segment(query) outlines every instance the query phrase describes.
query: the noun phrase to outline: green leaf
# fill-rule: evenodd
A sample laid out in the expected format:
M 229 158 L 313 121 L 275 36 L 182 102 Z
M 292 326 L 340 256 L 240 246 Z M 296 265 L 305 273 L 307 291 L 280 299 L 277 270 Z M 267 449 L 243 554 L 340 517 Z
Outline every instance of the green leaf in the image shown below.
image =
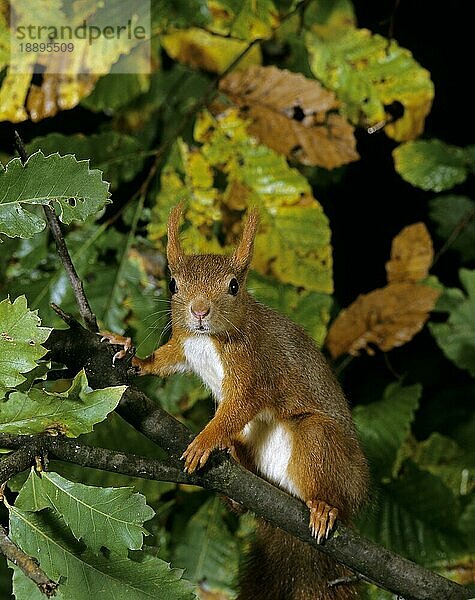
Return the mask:
M 25 374 L 25 381 L 17 387 L 17 391 L 24 392 L 28 392 L 35 382 L 43 381 L 47 379 L 48 373 L 51 369 L 52 364 L 50 360 L 44 360 L 32 370 Z
M 205 502 L 194 516 L 189 521 L 174 552 L 174 563 L 185 569 L 185 576 L 195 582 L 205 580 L 211 589 L 224 590 L 233 590 L 235 585 L 238 565 L 238 549 L 237 542 L 227 527 L 224 521 L 225 509 L 220 499 L 216 497 Z
M 353 412 L 353 416 L 361 442 L 366 452 L 373 470 L 376 481 L 386 480 L 394 475 L 398 466 L 397 462 L 398 454 L 410 431 L 410 427 L 422 392 L 422 386 L 418 384 L 404 387 L 399 383 L 393 383 L 386 387 L 382 400 L 369 404 L 356 406 Z
M 45 355 L 47 351 L 41 344 L 46 341 L 51 331 L 50 328 L 40 326 L 41 322 L 37 315 L 37 311 L 29 311 L 25 296 L 19 296 L 12 304 L 8 298 L 0 302 L 0 400 L 5 397 L 7 390 L 16 387 L 27 379 L 21 374 L 28 372 L 37 367 L 36 361 Z
M 211 18 L 207 0 L 156 0 L 152 5 L 152 19 L 161 29 L 180 28 L 185 28 L 191 25 L 206 25 Z
M 209 392 L 203 385 L 201 380 L 195 375 L 190 373 L 184 374 L 177 373 L 166 378 L 163 382 L 163 386 L 160 390 L 159 394 L 160 404 L 166 411 L 173 415 L 181 415 L 195 405 L 198 400 L 202 400 L 209 397 Z M 155 389 L 156 389 L 156 383 L 152 382 Z
M 462 290 L 455 288 L 443 288 L 441 296 L 439 297 L 433 310 L 435 312 L 449 312 L 449 313 L 459 307 L 465 300 L 465 296 Z
M 72 536 L 69 530 L 59 518 L 49 511 L 37 513 L 25 512 L 15 507 L 10 507 L 10 533 L 12 540 L 20 546 L 22 550 L 39 561 L 42 568 L 51 579 L 58 581 L 61 577 L 59 589 L 60 596 L 66 600 L 74 600 L 96 598 L 107 600 L 143 600 L 153 598 L 163 600 L 190 600 L 195 597 L 188 582 L 181 580 L 181 571 L 170 569 L 168 564 L 159 559 L 143 553 L 133 553 L 132 559 L 112 553 L 108 557 L 103 554 L 94 554 Z M 34 588 L 24 584 L 25 576 L 17 570 L 14 579 L 14 590 L 17 600 L 30 600 L 31 596 L 18 594 L 16 589 L 27 591 Z
M 403 179 L 411 184 L 424 190 L 439 192 L 447 190 L 466 180 L 469 170 L 475 167 L 474 157 L 470 156 L 470 150 L 447 144 L 437 139 L 426 141 L 420 140 L 407 142 L 398 146 L 393 152 L 393 156 L 396 170 Z
M 464 537 L 457 524 L 460 513 L 460 504 L 451 492 L 439 478 L 407 461 L 404 465 L 400 477 L 382 486 L 377 490 L 373 490 L 371 508 L 364 511 L 359 520 L 359 528 L 362 534 L 406 557 L 419 563 L 430 565 L 438 561 L 456 557 L 466 552 Z
M 277 24 L 277 11 L 274 2 L 270 0 L 218 0 L 217 3 L 218 8 L 216 12 L 220 16 L 208 27 L 220 33 L 247 40 L 252 40 L 258 38 L 267 38 L 271 36 L 273 29 Z M 221 13 L 217 12 L 221 9 Z
M 310 66 L 314 75 L 326 87 L 334 91 L 343 104 L 341 111 L 355 124 L 359 124 L 362 116 L 367 127 L 386 123 L 385 130 L 390 137 L 399 141 L 413 139 L 423 131 L 424 121 L 431 108 L 434 91 L 429 72 L 418 64 L 407 49 L 399 47 L 395 40 L 389 40 L 366 29 L 357 29 L 351 24 L 352 16 L 343 2 L 333 3 L 330 9 L 326 1 L 327 11 L 320 14 L 320 22 L 315 23 L 304 39 L 308 49 Z M 394 120 L 387 108 L 397 102 L 404 108 L 402 116 Z M 317 13 L 320 2 L 312 9 Z
M 427 439 L 417 445 L 412 458 L 419 468 L 426 470 L 441 479 L 448 488 L 452 491 L 454 495 L 466 495 L 470 494 L 475 486 L 474 476 L 475 464 L 473 458 L 466 452 L 453 440 L 434 431 Z
M 39 314 L 44 321 L 48 320 L 53 326 L 64 327 L 61 320 L 51 308 L 49 303 L 54 302 L 73 314 L 77 312 L 77 304 L 67 276 L 58 258 L 54 243 L 44 232 L 32 238 L 20 240 L 17 249 L 12 256 L 7 271 L 6 289 L 12 295 L 24 290 L 30 305 L 38 309 Z M 102 240 L 106 240 L 116 250 L 120 249 L 121 238 L 118 234 L 114 238 L 104 231 L 105 227 L 87 222 L 79 228 L 74 228 L 66 233 L 65 240 L 78 274 L 84 283 L 85 291 L 88 298 L 90 285 L 95 283 L 91 273 L 95 272 L 99 278 L 102 274 L 100 253 L 106 253 L 108 249 L 103 248 Z
M 39 589 L 38 587 L 30 578 L 26 577 L 18 567 L 9 565 L 13 570 L 13 588 L 15 592 L 14 598 L 18 600 L 44 600 L 45 596 Z M 60 588 L 56 590 L 55 600 L 63 600 L 64 597 Z
M 449 317 L 445 323 L 430 322 L 428 326 L 437 343 L 446 356 L 460 368 L 468 370 L 471 375 L 475 377 L 475 270 L 461 269 L 459 273 L 460 280 L 467 292 L 467 296 L 462 301 L 458 301 L 449 312 Z
M 142 548 L 144 530 L 143 523 L 153 517 L 154 512 L 146 503 L 145 497 L 140 494 L 134 493 L 132 487 L 110 488 L 92 487 L 70 481 L 53 472 L 43 472 L 40 476 L 32 470 L 17 499 L 15 505 L 22 510 L 36 512 L 45 508 L 54 509 L 70 528 L 75 538 L 84 542 L 96 554 L 103 546 L 120 554 L 127 554 L 127 549 L 136 550 Z
M 46 136 L 34 138 L 28 147 L 32 153 L 39 150 L 46 155 L 56 152 L 62 154 L 73 154 L 77 160 L 90 160 L 92 167 L 103 171 L 103 179 L 109 182 L 113 188 L 118 187 L 120 183 L 130 181 L 142 168 L 144 163 L 143 146 L 137 139 L 131 136 L 113 131 L 107 131 L 102 133 L 86 136 L 79 134 L 69 136 L 57 133 L 52 133 Z
M 56 209 L 61 220 L 68 225 L 73 220 L 83 220 L 96 213 L 109 201 L 108 184 L 102 180 L 100 171 L 89 169 L 88 161 L 77 161 L 73 155 L 60 156 L 56 153 L 45 157 L 41 151 L 32 154 L 23 166 L 19 158 L 12 159 L 6 166 L 5 170 L 0 169 L 0 232 L 12 237 L 28 238 L 43 230 L 45 226 L 45 220 L 34 212 L 35 205 L 48 205 Z
M 103 420 L 117 405 L 127 386 L 118 386 L 95 390 L 89 389 L 84 369 L 75 376 L 70 388 L 66 391 L 61 393 L 51 393 L 39 388 L 32 388 L 28 393 L 16 392 L 11 393 L 7 401 L 0 403 L 0 433 L 26 434 L 39 433 L 49 429 L 63 434 L 69 437 L 74 437 L 84 433 L 92 431 L 93 425 Z
M 263 272 L 266 264 L 270 262 L 273 275 L 282 282 L 289 283 L 298 288 L 304 288 L 317 292 L 331 294 L 333 290 L 332 273 L 332 263 L 329 222 L 321 206 L 316 204 L 304 207 L 294 206 L 282 206 L 275 210 L 270 210 L 262 219 L 262 232 L 256 237 L 254 267 Z
M 461 530 L 467 533 L 467 538 L 472 540 L 472 548 L 475 544 L 475 496 L 472 496 L 472 498 L 465 508 L 461 516 L 460 523 Z
M 357 21 L 356 22 L 355 10 L 351 0 L 317 0 L 309 4 L 305 11 L 304 18 L 304 22 L 307 27 L 314 30 L 318 35 L 324 39 L 336 34 L 349 26 L 356 27 Z
M 429 213 L 431 218 L 436 224 L 436 233 L 445 241 L 459 228 L 458 236 L 450 242 L 450 247 L 460 253 L 461 257 L 463 261 L 470 261 L 475 259 L 475 202 L 466 196 L 450 195 L 440 195 L 431 200 L 429 204 Z
M 308 333 L 314 338 L 318 345 L 323 345 L 326 333 L 326 326 L 329 322 L 332 299 L 330 295 L 314 292 L 300 290 L 290 285 L 285 285 L 274 279 L 267 278 L 251 271 L 248 281 L 249 290 L 257 300 L 285 314 L 295 322 L 305 328 Z
M 96 112 L 100 112 L 113 113 L 119 109 L 126 105 L 139 95 L 147 91 L 149 84 L 149 78 L 147 75 L 138 73 L 110 73 L 101 77 L 97 82 L 91 94 L 81 100 L 81 105 L 90 110 Z

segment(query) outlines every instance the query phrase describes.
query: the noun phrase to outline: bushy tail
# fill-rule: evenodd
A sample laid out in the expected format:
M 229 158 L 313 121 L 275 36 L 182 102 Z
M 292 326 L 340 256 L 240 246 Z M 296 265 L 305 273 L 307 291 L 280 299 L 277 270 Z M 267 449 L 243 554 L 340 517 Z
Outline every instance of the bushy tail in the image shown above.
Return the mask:
M 328 588 L 328 582 L 349 574 L 344 567 L 314 548 L 295 538 L 286 532 L 267 523 L 260 522 L 248 557 L 244 559 L 238 600 L 354 600 L 359 598 L 357 586 L 345 584 Z

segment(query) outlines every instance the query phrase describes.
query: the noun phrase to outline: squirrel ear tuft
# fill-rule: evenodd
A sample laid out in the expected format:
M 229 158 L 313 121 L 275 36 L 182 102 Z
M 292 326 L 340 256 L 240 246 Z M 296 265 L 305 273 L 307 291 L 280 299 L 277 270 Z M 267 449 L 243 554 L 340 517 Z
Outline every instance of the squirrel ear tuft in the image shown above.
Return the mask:
M 180 244 L 179 235 L 180 224 L 184 209 L 184 203 L 181 202 L 173 208 L 169 216 L 168 225 L 167 257 L 169 264 L 175 264 L 180 261 L 184 255 Z
M 238 270 L 246 270 L 249 268 L 252 258 L 254 242 L 259 223 L 259 214 L 258 209 L 254 208 L 248 211 L 241 238 L 238 245 L 231 256 L 231 260 Z

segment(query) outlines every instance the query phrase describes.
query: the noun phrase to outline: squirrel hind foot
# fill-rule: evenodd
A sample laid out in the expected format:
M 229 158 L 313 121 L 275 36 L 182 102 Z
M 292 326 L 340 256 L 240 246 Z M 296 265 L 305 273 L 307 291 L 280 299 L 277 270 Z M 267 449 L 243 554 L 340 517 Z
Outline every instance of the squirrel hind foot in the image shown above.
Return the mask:
M 330 506 L 323 501 L 315 500 L 308 500 L 306 503 L 310 511 L 309 527 L 313 537 L 315 537 L 318 543 L 327 538 L 332 530 L 338 515 L 338 509 Z

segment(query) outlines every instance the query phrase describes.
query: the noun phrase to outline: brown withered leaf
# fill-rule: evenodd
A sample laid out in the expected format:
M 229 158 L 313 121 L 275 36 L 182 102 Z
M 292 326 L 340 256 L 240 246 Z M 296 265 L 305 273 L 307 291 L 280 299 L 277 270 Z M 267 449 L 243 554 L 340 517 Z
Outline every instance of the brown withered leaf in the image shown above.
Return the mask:
M 385 352 L 402 345 L 414 337 L 422 328 L 440 293 L 439 290 L 419 284 L 408 282 L 395 282 L 367 294 L 361 295 L 347 308 L 341 311 L 329 330 L 326 341 L 327 346 L 334 359 L 345 353 L 356 355 L 362 350 L 366 350 L 367 354 L 374 355 L 374 350 L 371 346 L 375 346 Z
M 242 71 L 230 73 L 220 81 L 220 88 L 241 110 L 241 115 L 252 120 L 248 132 L 274 150 L 307 165 L 316 165 L 331 169 L 359 159 L 352 127 L 345 118 L 335 112 L 339 105 L 333 92 L 326 90 L 315 80 L 306 79 L 303 75 L 272 67 L 262 67 L 254 65 Z
M 431 238 L 425 225 L 421 222 L 406 226 L 393 240 L 391 252 L 391 259 L 386 264 L 387 279 L 389 283 L 396 282 L 416 282 L 426 278 L 433 260 L 433 246 Z

